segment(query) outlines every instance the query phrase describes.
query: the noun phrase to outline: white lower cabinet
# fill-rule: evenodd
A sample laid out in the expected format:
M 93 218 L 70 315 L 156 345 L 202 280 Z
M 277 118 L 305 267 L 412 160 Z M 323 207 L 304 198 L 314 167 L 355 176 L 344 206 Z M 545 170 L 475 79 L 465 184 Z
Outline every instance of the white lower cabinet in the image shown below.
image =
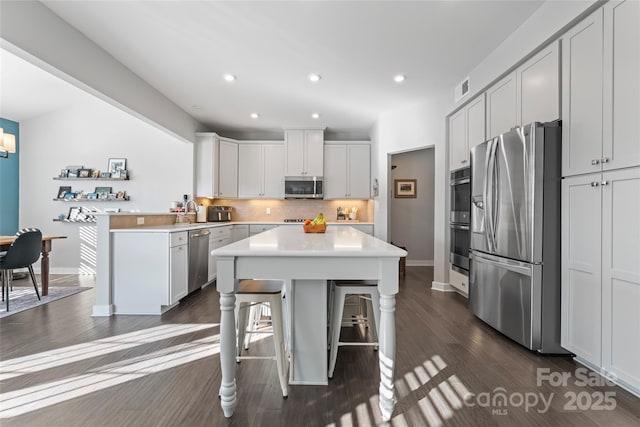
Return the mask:
M 213 250 L 227 245 L 232 243 L 232 231 L 234 226 L 230 225 L 226 226 L 214 227 L 210 228 L 209 243 L 209 253 Z M 217 258 L 209 254 L 208 261 L 208 281 L 210 282 L 217 278 Z
M 112 285 L 115 314 L 161 314 L 187 294 L 188 270 L 188 232 L 140 232 L 134 230 L 113 233 Z
M 563 347 L 576 354 L 579 360 L 614 375 L 622 385 L 640 394 L 640 255 L 640 167 L 609 172 L 564 178 L 562 188 L 562 327 L 561 338 Z
M 450 268 L 449 271 L 449 284 L 454 287 L 457 291 L 463 295 L 463 296 L 468 297 L 468 276 L 462 274 Z
M 249 224 L 237 224 L 233 225 L 231 238 L 232 242 L 235 242 L 243 239 L 249 237 Z
M 250 224 L 249 227 L 249 236 L 252 236 L 256 234 L 261 233 L 270 229 L 275 228 L 279 225 L 271 224 Z

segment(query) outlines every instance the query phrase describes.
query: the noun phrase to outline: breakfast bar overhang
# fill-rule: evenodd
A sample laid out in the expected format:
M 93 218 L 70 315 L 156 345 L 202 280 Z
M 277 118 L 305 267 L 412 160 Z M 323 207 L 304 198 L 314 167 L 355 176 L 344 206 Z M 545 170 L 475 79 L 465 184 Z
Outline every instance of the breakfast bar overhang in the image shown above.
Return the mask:
M 291 280 L 294 303 L 300 294 L 308 292 L 326 293 L 326 281 L 331 280 L 377 280 L 380 297 L 379 367 L 380 375 L 379 402 L 382 418 L 386 421 L 390 419 L 394 408 L 395 314 L 395 295 L 398 291 L 398 280 L 399 258 L 408 255 L 406 251 L 350 227 L 328 227 L 325 233 L 304 233 L 302 227 L 278 227 L 212 251 L 211 255 L 217 257 L 217 289 L 220 294 L 221 321 L 220 334 L 221 385 L 220 390 L 221 406 L 226 417 L 232 417 L 237 401 L 235 371 L 236 337 L 234 308 L 235 304 L 235 289 L 240 279 L 276 279 Z M 317 323 L 324 332 L 311 344 L 324 351 L 324 364 L 321 368 L 326 378 L 326 324 Z M 304 359 L 298 355 L 310 350 L 302 347 L 293 336 L 292 360 Z M 297 325 L 295 313 L 291 323 Z M 305 333 L 299 331 L 301 335 L 312 336 Z

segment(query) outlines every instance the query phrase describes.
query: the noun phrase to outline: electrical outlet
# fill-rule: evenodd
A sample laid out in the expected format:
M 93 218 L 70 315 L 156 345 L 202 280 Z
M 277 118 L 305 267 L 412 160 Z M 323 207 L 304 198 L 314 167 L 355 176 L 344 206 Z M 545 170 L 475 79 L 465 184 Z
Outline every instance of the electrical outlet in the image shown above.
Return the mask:
M 271 214 L 271 208 L 267 207 L 269 208 L 266 208 L 266 214 L 269 215 Z
M 144 217 L 137 217 L 137 225 L 143 225 L 144 223 Z

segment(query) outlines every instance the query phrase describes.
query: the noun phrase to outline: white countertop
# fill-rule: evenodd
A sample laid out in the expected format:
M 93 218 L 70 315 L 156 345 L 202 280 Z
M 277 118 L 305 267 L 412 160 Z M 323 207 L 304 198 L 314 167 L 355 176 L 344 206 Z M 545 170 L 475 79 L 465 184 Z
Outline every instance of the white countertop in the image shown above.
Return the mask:
M 399 248 L 351 227 L 335 226 L 338 224 L 329 224 L 325 233 L 304 233 L 302 226 L 298 227 L 278 227 L 250 237 L 212 251 L 211 254 L 215 256 L 269 256 L 332 257 L 340 256 L 349 257 L 401 257 L 406 256 L 407 252 Z
M 264 225 L 279 225 L 298 226 L 302 231 L 302 223 L 294 223 L 279 221 L 233 221 L 229 222 L 214 222 L 200 223 L 176 224 L 153 226 L 144 226 L 116 229 L 109 230 L 114 233 L 131 232 L 138 232 L 142 233 L 153 232 L 173 232 L 188 231 L 205 228 L 218 227 L 233 225 L 247 225 L 251 224 Z M 356 222 L 352 223 L 346 222 L 333 223 L 329 222 L 330 226 L 371 225 L 375 224 L 371 222 Z

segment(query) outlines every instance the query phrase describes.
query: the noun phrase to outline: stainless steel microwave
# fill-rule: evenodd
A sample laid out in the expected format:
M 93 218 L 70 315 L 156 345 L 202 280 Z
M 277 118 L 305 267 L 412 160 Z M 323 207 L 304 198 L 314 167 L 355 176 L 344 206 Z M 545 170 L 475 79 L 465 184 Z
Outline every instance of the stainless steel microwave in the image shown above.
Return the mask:
M 287 176 L 285 179 L 285 198 L 318 199 L 323 199 L 323 177 L 297 176 Z

